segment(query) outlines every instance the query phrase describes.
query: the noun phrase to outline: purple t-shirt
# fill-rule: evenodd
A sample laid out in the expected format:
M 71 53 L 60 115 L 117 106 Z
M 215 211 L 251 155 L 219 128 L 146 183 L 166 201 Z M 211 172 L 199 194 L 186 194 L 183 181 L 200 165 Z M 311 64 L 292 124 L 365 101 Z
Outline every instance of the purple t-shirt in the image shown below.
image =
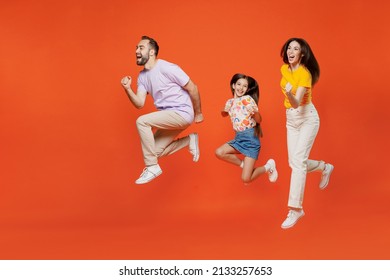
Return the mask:
M 143 69 L 138 76 L 138 90 L 136 91 L 150 93 L 154 100 L 154 104 L 158 110 L 172 110 L 178 112 L 184 119 L 190 123 L 192 123 L 194 119 L 194 109 L 188 92 L 183 87 L 189 82 L 190 78 L 179 66 L 161 59 L 159 59 L 151 70 Z

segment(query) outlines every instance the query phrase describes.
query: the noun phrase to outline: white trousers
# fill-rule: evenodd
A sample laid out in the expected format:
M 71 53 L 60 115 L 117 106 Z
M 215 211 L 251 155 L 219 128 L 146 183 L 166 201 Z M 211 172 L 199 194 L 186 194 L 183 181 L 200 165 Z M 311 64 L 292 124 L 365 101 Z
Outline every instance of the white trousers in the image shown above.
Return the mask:
M 171 154 L 189 145 L 189 136 L 174 140 L 180 133 L 190 125 L 181 115 L 174 111 L 165 110 L 150 113 L 139 117 L 136 122 L 136 124 L 139 134 L 141 142 L 145 165 L 148 166 L 153 165 L 158 163 L 158 157 L 159 157 Z M 156 129 L 154 133 L 152 129 Z
M 308 158 L 320 126 L 320 120 L 316 109 L 312 103 L 306 105 L 298 107 L 297 109 L 291 108 L 286 110 L 286 117 L 287 121 L 286 125 L 287 129 L 287 140 L 289 164 L 292 170 L 290 184 L 290 188 L 288 204 L 289 207 L 298 208 L 302 208 L 307 173 L 316 163 Z

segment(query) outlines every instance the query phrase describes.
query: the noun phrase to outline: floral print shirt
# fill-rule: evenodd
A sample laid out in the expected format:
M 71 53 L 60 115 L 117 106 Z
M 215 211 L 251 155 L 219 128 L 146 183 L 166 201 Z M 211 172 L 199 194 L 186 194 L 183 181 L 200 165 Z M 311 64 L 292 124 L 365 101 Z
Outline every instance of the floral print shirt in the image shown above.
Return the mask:
M 258 107 L 256 103 L 252 97 L 248 95 L 245 95 L 238 98 L 234 98 L 230 99 L 226 102 L 224 111 L 228 112 L 231 119 L 232 124 L 235 131 L 242 131 L 256 126 L 256 122 L 252 115 L 254 112 L 258 112 Z

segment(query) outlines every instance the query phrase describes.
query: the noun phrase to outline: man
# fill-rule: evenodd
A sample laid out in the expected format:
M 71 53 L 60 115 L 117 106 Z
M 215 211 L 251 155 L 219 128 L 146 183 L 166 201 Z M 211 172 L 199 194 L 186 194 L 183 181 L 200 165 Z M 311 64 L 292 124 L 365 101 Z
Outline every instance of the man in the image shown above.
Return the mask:
M 193 156 L 193 161 L 197 163 L 199 156 L 198 133 L 193 133 L 180 139 L 176 139 L 177 136 L 194 122 L 199 123 L 203 121 L 203 116 L 201 110 L 200 96 L 197 87 L 189 77 L 179 66 L 161 59 L 157 59 L 159 48 L 157 42 L 153 39 L 147 36 L 142 36 L 141 40 L 136 47 L 136 64 L 145 67 L 140 73 L 138 77 L 138 86 L 136 94 L 131 88 L 132 77 L 127 76 L 122 78 L 121 83 L 132 104 L 137 108 L 140 109 L 144 106 L 146 97 L 148 93 L 152 96 L 155 105 L 158 111 L 141 116 L 136 120 L 136 125 L 140 136 L 145 165 L 146 166 L 139 178 L 134 182 L 137 184 L 143 184 L 149 182 L 161 174 L 162 171 L 158 163 L 158 158 L 162 156 L 169 155 L 187 146 Z M 153 135 L 152 128 L 156 129 Z

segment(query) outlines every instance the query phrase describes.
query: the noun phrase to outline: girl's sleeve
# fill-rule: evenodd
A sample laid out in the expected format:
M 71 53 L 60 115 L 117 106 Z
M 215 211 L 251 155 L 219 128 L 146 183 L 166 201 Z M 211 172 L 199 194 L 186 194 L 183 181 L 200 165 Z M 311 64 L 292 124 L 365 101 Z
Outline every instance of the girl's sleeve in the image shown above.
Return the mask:
M 226 112 L 230 112 L 229 111 L 232 106 L 233 101 L 234 100 L 230 99 L 225 103 L 224 111 Z
M 246 105 L 249 112 L 258 112 L 258 107 L 256 103 L 252 97 L 248 96 L 247 101 L 248 101 L 248 105 Z

